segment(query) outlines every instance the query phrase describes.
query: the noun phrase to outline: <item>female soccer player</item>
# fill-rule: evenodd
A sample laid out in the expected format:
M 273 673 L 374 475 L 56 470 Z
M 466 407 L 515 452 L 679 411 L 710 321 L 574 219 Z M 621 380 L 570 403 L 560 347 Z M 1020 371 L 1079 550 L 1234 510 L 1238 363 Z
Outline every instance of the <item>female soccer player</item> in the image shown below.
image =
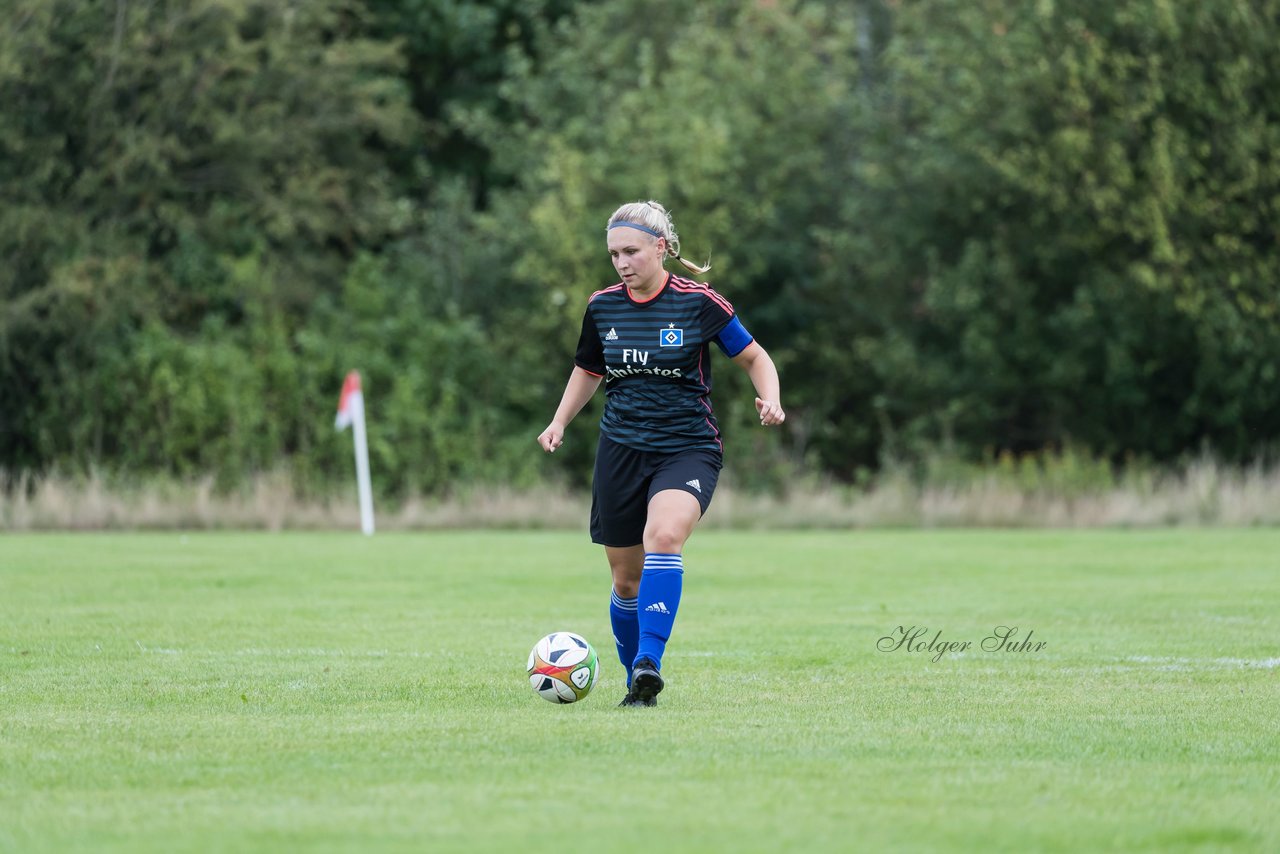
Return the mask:
M 603 545 L 612 573 L 611 620 L 619 657 L 627 672 L 627 693 L 622 706 L 653 706 L 664 685 L 660 666 L 681 597 L 684 544 L 711 501 L 722 464 L 721 436 L 710 402 L 711 379 L 710 346 L 713 342 L 749 375 L 758 396 L 754 401 L 763 427 L 784 422 L 778 373 L 771 358 L 742 325 L 729 302 L 709 286 L 666 272 L 663 261 L 670 255 L 697 275 L 707 271 L 681 258 L 677 232 L 664 206 L 651 201 L 624 204 L 607 220 L 607 250 L 622 281 L 593 294 L 588 301 L 573 370 L 554 417 L 537 439 L 544 450 L 553 453 L 562 443 L 567 426 L 605 380 L 606 399 L 594 469 L 590 531 L 593 542 Z

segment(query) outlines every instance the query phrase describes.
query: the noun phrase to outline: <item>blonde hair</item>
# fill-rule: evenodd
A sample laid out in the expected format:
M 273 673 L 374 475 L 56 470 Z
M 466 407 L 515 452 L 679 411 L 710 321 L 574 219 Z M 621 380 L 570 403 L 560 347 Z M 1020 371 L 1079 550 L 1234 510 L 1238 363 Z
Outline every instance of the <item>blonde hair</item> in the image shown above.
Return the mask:
M 620 224 L 631 224 L 654 236 L 663 238 L 666 242 L 666 254 L 676 259 L 687 269 L 695 274 L 703 274 L 710 270 L 709 262 L 706 266 L 699 266 L 680 256 L 680 240 L 669 212 L 657 201 L 649 201 L 628 203 L 621 206 L 609 218 L 606 231 Z

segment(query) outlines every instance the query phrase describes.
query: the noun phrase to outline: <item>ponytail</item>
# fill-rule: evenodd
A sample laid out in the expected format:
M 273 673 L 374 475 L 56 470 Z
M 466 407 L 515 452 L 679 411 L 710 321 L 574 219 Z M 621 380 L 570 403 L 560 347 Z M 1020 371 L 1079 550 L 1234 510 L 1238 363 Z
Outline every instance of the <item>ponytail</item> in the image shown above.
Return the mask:
M 682 257 L 678 254 L 673 255 L 679 263 L 696 275 L 703 275 L 711 269 L 709 261 L 706 266 L 700 266 Z

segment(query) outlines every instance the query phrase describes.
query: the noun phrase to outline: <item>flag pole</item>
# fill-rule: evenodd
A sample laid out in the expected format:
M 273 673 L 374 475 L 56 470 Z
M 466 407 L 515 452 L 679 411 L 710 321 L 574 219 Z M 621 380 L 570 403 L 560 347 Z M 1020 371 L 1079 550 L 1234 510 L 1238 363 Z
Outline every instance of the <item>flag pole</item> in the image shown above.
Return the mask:
M 374 534 L 374 522 L 365 417 L 362 395 L 359 395 L 354 403 L 356 408 L 353 425 L 358 491 L 362 531 L 367 536 Z
M 374 534 L 374 522 L 364 406 L 360 377 L 358 371 L 351 371 L 345 378 L 335 425 L 340 430 L 349 425 L 353 427 L 354 448 L 362 532 L 367 536 Z

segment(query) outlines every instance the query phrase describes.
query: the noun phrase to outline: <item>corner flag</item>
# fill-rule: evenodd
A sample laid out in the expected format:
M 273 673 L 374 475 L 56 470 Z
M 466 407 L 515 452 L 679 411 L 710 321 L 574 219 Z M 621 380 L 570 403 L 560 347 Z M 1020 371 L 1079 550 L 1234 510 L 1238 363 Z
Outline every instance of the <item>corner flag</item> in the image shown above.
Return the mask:
M 345 379 L 340 397 L 335 424 L 336 429 L 342 430 L 349 426 L 353 427 L 356 466 L 362 531 L 366 535 L 373 535 L 374 524 L 363 399 L 360 376 L 357 371 L 350 371 Z

